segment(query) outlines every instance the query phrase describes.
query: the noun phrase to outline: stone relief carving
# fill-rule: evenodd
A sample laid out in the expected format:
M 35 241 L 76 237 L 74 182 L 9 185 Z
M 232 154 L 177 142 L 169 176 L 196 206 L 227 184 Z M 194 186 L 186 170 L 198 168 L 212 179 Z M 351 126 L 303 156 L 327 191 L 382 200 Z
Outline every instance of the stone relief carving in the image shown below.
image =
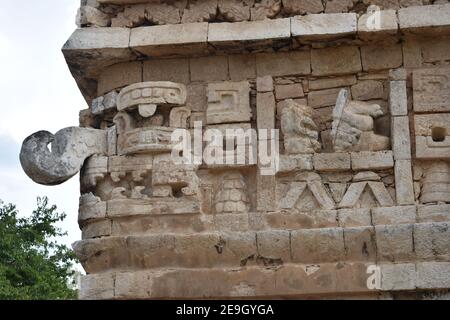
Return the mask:
M 145 82 L 133 84 L 122 89 L 117 98 L 117 109 L 120 111 L 127 111 L 137 106 L 140 115 L 145 118 L 149 117 L 155 114 L 157 106 L 164 106 L 183 105 L 186 101 L 187 94 L 185 85 L 166 81 L 161 81 L 157 82 Z
M 207 111 L 207 124 L 214 124 L 238 122 L 248 122 L 251 118 L 251 113 L 249 95 L 250 87 L 249 82 L 245 81 L 240 82 L 230 82 L 214 83 L 208 84 L 207 91 L 208 102 Z
M 246 192 L 247 188 L 245 180 L 243 176 L 240 172 L 231 172 L 223 175 L 220 184 L 219 190 L 215 198 L 215 207 L 216 213 L 231 213 L 248 212 L 249 208 L 249 200 L 248 196 Z
M 422 186 L 420 198 L 420 202 L 425 204 L 430 203 L 437 203 L 441 202 L 446 203 L 450 203 L 450 165 L 448 162 L 440 161 L 434 161 L 429 164 L 429 167 L 425 170 L 424 174 L 424 178 L 422 180 Z
M 291 99 L 286 100 L 281 113 L 281 129 L 284 135 L 284 140 L 285 152 L 288 154 L 306 154 L 320 152 L 321 146 L 320 142 L 318 141 L 319 137 L 318 128 L 312 118 L 313 114 L 313 109 L 305 105 L 301 105 L 295 102 Z
M 349 96 L 349 91 L 343 88 L 339 93 L 333 113 L 333 119 L 331 135 L 335 152 L 352 151 L 377 151 L 389 149 L 390 141 L 389 137 L 378 135 L 374 133 L 374 119 L 383 115 L 383 111 L 379 105 L 365 102 L 355 101 L 350 101 Z
M 22 167 L 28 176 L 34 181 L 40 184 L 49 185 L 55 185 L 63 183 L 78 173 L 86 159 L 90 156 L 96 154 L 107 154 L 107 132 L 102 130 L 74 127 L 69 127 L 59 131 L 54 135 L 46 131 L 40 131 L 33 134 L 24 140 L 20 154 L 20 160 Z M 48 149 L 51 144 L 51 151 Z
M 413 94 L 414 104 L 414 111 L 417 112 L 444 112 L 442 111 L 450 112 L 450 68 L 443 67 L 439 68 L 432 68 L 415 70 L 413 74 L 413 82 L 414 90 Z

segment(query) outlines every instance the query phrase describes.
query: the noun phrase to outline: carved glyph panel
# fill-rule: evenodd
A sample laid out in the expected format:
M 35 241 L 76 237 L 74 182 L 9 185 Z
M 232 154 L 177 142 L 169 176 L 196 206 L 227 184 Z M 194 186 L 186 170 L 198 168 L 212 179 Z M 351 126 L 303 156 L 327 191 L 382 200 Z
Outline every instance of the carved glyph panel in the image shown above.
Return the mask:
M 249 82 L 245 81 L 240 82 L 226 82 L 209 84 L 207 90 L 208 101 L 207 114 L 207 123 L 210 124 L 228 123 L 239 122 L 247 122 L 251 120 L 250 98 L 249 94 L 250 90 Z
M 413 74 L 413 83 L 414 91 L 413 95 L 414 101 L 414 112 L 450 112 L 450 68 L 431 68 L 429 69 L 425 69 L 415 70 Z

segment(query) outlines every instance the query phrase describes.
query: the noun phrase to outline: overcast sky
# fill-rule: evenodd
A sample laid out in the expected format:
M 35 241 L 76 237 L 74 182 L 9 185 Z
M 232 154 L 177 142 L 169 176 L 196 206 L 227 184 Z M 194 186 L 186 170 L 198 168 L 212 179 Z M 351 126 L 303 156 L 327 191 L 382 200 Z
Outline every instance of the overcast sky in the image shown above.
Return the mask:
M 36 196 L 48 196 L 51 203 L 58 206 L 59 211 L 67 213 L 66 221 L 60 226 L 70 234 L 61 241 L 69 245 L 81 237 L 77 222 L 79 187 L 78 176 L 59 186 L 48 187 L 36 184 L 25 175 L 19 163 L 19 151 L 23 139 L 36 131 L 47 130 L 53 133 L 65 127 L 78 125 L 78 111 L 87 107 L 66 65 L 61 48 L 76 27 L 75 18 L 80 0 L 28 0 L 12 1 L 0 0 L 0 197 L 5 203 L 15 203 L 22 215 L 29 215 L 36 206 Z

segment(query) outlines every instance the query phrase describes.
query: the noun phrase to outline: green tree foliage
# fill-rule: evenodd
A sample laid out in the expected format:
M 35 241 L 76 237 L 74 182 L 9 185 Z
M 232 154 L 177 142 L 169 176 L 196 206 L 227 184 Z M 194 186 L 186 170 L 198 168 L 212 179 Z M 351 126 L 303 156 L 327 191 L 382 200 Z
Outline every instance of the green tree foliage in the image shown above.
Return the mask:
M 47 198 L 37 198 L 37 208 L 30 217 L 24 218 L 18 217 L 18 212 L 15 206 L 11 204 L 4 204 L 0 199 L 0 299 L 40 300 L 55 299 L 76 299 L 76 290 L 70 288 L 70 283 L 73 279 L 73 265 L 75 257 L 72 251 L 67 247 L 56 242 L 57 238 L 67 235 L 55 225 L 67 216 L 56 212 L 56 206 L 49 206 Z

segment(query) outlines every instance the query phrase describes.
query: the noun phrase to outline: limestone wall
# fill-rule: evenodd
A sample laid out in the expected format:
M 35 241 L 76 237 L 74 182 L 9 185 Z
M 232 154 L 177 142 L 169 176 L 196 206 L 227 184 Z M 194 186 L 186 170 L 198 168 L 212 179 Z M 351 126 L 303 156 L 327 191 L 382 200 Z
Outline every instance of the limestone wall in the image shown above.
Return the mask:
M 367 298 L 440 297 L 450 289 L 450 117 L 450 3 L 417 1 L 371 1 L 382 6 L 380 25 L 373 30 L 367 22 L 373 12 L 366 12 L 369 1 L 283 1 L 266 20 L 259 20 L 265 6 L 273 6 L 277 1 L 247 1 L 243 11 L 242 1 L 168 1 L 164 3 L 127 1 L 83 1 L 83 6 L 105 11 L 105 25 L 91 21 L 75 31 L 63 48 L 68 65 L 91 108 L 80 111 L 80 129 L 57 133 L 51 155 L 42 136 L 36 134 L 24 142 L 23 168 L 38 182 L 48 184 L 61 183 L 81 168 L 79 222 L 83 237 L 73 247 L 88 275 L 82 279 L 81 299 L 220 298 L 239 297 L 290 298 L 363 297 Z M 175 165 L 172 161 L 170 135 L 176 128 L 195 132 L 195 122 L 202 121 L 204 129 L 280 129 L 279 170 L 273 175 L 263 175 L 264 167 L 258 157 L 243 164 L 206 164 Z M 379 281 L 374 288 L 367 285 L 371 270 L 378 270 Z M 51 159 L 63 169 L 54 170 L 42 164 L 42 159 Z M 300 3 L 306 8 L 292 8 Z

